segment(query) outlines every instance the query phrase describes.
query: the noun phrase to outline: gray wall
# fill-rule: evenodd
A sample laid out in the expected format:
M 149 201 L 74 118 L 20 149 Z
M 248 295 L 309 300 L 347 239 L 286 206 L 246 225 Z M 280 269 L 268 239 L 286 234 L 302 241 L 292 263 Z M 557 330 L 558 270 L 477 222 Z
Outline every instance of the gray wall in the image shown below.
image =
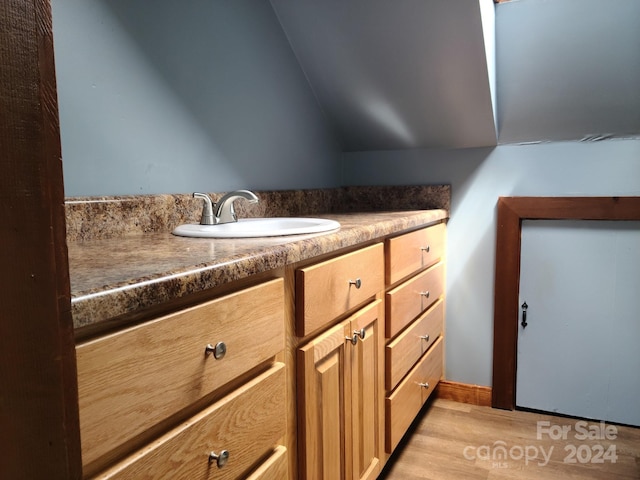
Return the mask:
M 297 57 L 325 113 L 337 132 L 344 151 L 380 150 L 435 147 L 446 148 L 459 148 L 496 145 L 495 118 L 493 104 L 493 0 L 321 0 L 270 0 Z
M 344 180 L 346 184 L 375 185 L 379 184 L 448 183 L 452 185 L 451 217 L 448 228 L 447 305 L 447 378 L 453 381 L 491 386 L 493 327 L 493 289 L 495 261 L 496 203 L 499 196 L 579 196 L 640 195 L 640 140 L 611 140 L 599 142 L 558 142 L 536 145 L 503 145 L 492 148 L 441 150 L 394 151 L 344 154 Z
M 53 22 L 66 196 L 209 191 L 223 191 L 240 187 L 266 189 L 333 187 L 339 184 L 339 149 L 269 2 L 250 0 L 218 1 L 192 0 L 187 2 L 128 0 L 52 0 Z
M 448 183 L 452 184 L 452 206 L 449 227 L 447 285 L 447 377 L 454 381 L 491 386 L 496 218 L 495 207 L 499 196 L 583 196 L 640 195 L 640 2 L 633 0 L 602 2 L 598 0 L 522 0 L 498 5 L 496 9 L 496 61 L 499 146 L 491 148 L 343 153 L 343 180 L 345 184 L 373 185 L 377 184 Z M 601 134 L 630 138 L 599 141 L 586 141 L 590 136 Z
M 496 6 L 496 36 L 499 143 L 511 143 L 535 140 L 560 140 L 590 138 L 594 136 L 639 134 L 640 130 L 640 0 L 616 0 L 604 2 L 600 0 L 520 0 Z
M 66 195 L 85 195 L 218 191 L 241 187 L 261 189 L 330 187 L 339 184 L 339 149 L 268 1 L 235 0 L 227 1 L 151 2 L 118 0 L 52 0 Z M 498 120 L 501 143 L 537 142 L 541 144 L 446 150 L 429 149 L 342 153 L 342 185 L 452 183 L 453 198 L 449 228 L 447 377 L 455 381 L 491 385 L 493 289 L 495 254 L 495 205 L 500 195 L 640 195 L 640 1 L 558 0 L 522 0 L 496 6 L 496 64 Z M 566 141 L 605 133 L 636 138 L 595 142 Z

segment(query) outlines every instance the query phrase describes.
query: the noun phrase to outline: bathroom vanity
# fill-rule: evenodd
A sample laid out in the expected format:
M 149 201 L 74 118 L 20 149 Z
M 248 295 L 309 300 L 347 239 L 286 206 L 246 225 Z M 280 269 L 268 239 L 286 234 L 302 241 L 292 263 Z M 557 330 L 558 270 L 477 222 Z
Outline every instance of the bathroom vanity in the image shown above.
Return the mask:
M 252 239 L 198 239 L 177 237 L 162 232 L 69 242 L 78 373 L 81 441 L 85 478 L 225 478 L 277 479 L 290 478 L 376 478 L 395 447 L 444 373 L 444 269 L 447 210 L 433 210 L 332 214 L 325 216 L 341 223 L 340 230 L 324 234 Z

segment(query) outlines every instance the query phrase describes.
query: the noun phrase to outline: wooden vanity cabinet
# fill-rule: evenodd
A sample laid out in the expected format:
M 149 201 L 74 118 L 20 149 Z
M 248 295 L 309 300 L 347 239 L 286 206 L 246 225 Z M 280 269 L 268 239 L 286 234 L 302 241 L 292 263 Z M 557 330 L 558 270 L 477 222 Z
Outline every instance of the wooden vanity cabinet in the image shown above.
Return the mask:
M 292 265 L 283 278 L 275 279 L 76 345 L 84 478 L 117 479 L 221 479 L 280 480 L 290 478 L 313 480 L 371 480 L 377 478 L 390 455 L 437 384 L 444 372 L 445 258 L 445 223 L 439 223 L 318 262 Z
M 284 480 L 289 478 L 287 447 L 280 445 L 276 447 L 268 458 L 260 464 L 260 466 L 249 475 L 246 480 Z
M 343 286 L 348 295 L 349 289 L 357 290 L 367 285 L 368 293 L 364 298 L 365 306 L 336 323 L 330 316 L 339 314 L 331 307 L 326 307 L 330 317 L 325 317 L 326 329 L 307 343 L 297 349 L 298 434 L 299 460 L 298 465 L 299 477 L 310 480 L 373 479 L 377 477 L 383 462 L 383 382 L 384 312 L 382 296 L 383 282 L 383 248 L 381 243 L 315 266 L 310 269 L 317 272 L 327 268 L 332 272 L 330 281 Z M 305 290 L 306 298 L 317 293 L 314 289 L 324 289 L 325 283 L 308 282 L 309 276 L 298 274 L 298 287 Z M 339 295 L 339 303 L 344 311 L 349 302 Z M 360 288 L 348 282 L 360 278 Z M 297 311 L 298 318 L 310 318 L 302 311 Z M 361 258 L 367 258 L 367 265 L 361 263 Z
M 424 404 L 431 395 L 443 375 L 443 337 L 438 337 L 436 341 L 426 354 L 422 356 L 414 367 L 408 371 L 405 377 L 393 391 L 389 392 L 385 401 L 386 419 L 387 423 L 386 432 L 386 443 L 388 452 L 391 453 L 396 447 Z
M 387 338 L 392 338 L 414 321 L 415 318 L 427 309 L 436 301 L 443 296 L 445 288 L 444 281 L 444 263 L 440 262 L 434 265 L 410 278 L 395 288 L 388 290 L 386 295 L 387 305 L 387 313 L 386 334 Z
M 386 273 L 387 288 L 385 296 L 386 311 L 385 318 L 385 333 L 387 340 L 385 348 L 385 438 L 386 452 L 391 454 L 422 407 L 434 390 L 444 373 L 445 260 L 446 228 L 444 222 L 418 230 L 387 239 L 385 243 Z
M 212 479 L 229 480 L 243 478 L 261 458 L 275 446 L 283 434 L 283 419 L 285 415 L 284 364 L 276 363 L 271 369 L 255 378 L 188 420 L 145 448 L 98 477 L 99 479 L 120 480 L 134 479 L 139 480 L 153 480 L 162 478 L 181 479 Z
M 375 295 L 384 288 L 384 265 L 382 244 L 378 243 L 326 261 L 296 270 L 296 334 L 301 337 L 327 326 L 331 321 Z
M 305 479 L 374 479 L 379 472 L 381 435 L 379 430 L 381 398 L 379 388 L 379 374 L 381 370 L 382 310 L 382 300 L 378 299 L 352 316 L 332 327 L 298 350 L 299 428 L 299 445 L 302 452 L 299 469 Z
M 403 279 L 413 275 L 418 271 L 436 263 L 445 258 L 446 235 L 446 226 L 443 222 L 434 225 L 387 239 L 385 243 L 385 279 L 387 285 L 392 285 Z
M 388 391 L 392 391 L 407 373 L 429 349 L 444 333 L 444 299 L 440 298 L 435 304 L 422 314 L 404 330 L 387 343 L 385 350 L 385 362 L 386 366 L 385 387 Z
M 283 440 L 286 430 L 286 378 L 284 364 L 275 361 L 284 349 L 285 340 L 283 279 L 276 279 L 80 344 L 76 348 L 84 478 L 170 478 L 174 479 L 211 478 L 237 478 L 260 466 Z M 228 449 L 229 457 L 225 465 L 209 461 L 209 452 Z M 196 404 L 204 409 L 194 414 Z M 235 390 L 223 387 L 230 384 L 236 385 Z M 207 406 L 207 397 L 215 403 Z M 279 450 L 278 458 L 287 454 Z

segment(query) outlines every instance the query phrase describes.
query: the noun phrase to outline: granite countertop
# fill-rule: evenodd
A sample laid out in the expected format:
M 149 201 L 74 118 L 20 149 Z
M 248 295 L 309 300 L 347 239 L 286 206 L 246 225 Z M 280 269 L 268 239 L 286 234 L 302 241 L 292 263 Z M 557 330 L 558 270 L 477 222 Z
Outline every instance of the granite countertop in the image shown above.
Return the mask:
M 203 202 L 189 194 L 163 194 L 65 198 L 65 204 L 73 321 L 77 338 L 124 326 L 149 314 L 189 304 L 194 297 L 205 298 L 206 290 L 316 257 L 370 242 L 395 233 L 436 222 L 448 217 L 452 189 L 447 185 L 404 185 L 400 186 L 352 186 L 326 189 L 255 191 L 260 200 L 257 205 L 237 200 L 234 205 L 240 218 L 312 216 L 333 219 L 341 223 L 340 230 L 323 234 L 301 235 L 247 239 L 214 239 L 177 237 L 169 233 L 179 224 L 199 222 Z M 213 192 L 208 194 L 215 203 L 223 193 Z
M 136 233 L 113 238 L 93 238 L 88 240 L 68 242 L 73 319 L 76 330 L 89 327 L 113 318 L 129 314 L 211 288 L 318 256 L 372 241 L 395 233 L 436 222 L 449 217 L 446 209 L 328 214 L 321 217 L 337 220 L 341 225 L 339 231 L 321 234 L 251 239 L 206 239 L 177 237 L 167 232 Z

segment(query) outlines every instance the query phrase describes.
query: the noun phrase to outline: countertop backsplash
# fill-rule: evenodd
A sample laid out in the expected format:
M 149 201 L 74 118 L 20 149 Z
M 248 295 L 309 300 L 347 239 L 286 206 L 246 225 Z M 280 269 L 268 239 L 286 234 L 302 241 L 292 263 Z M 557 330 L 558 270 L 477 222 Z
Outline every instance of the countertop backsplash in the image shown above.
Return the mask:
M 287 190 L 277 191 L 254 191 L 260 199 L 259 204 L 248 204 L 242 200 L 234 202 L 239 218 L 319 215 L 331 213 L 412 210 L 450 209 L 451 185 L 413 185 L 408 186 L 355 186 L 327 189 Z M 169 232 L 182 223 L 198 223 L 202 209 L 202 200 L 195 198 L 190 194 L 152 194 L 148 195 L 90 197 L 68 197 L 65 202 L 67 233 L 67 241 L 71 242 L 122 237 L 131 234 L 163 232 Z M 210 193 L 213 202 L 217 201 L 224 193 Z
M 68 198 L 66 202 L 68 247 L 73 319 L 77 335 L 88 335 L 128 323 L 142 312 L 235 281 L 373 241 L 395 233 L 447 219 L 450 205 L 450 187 L 445 185 L 434 186 L 378 187 L 350 187 L 324 190 L 256 191 L 260 199 L 259 204 L 249 204 L 240 200 L 235 203 L 239 217 L 319 216 L 340 222 L 340 230 L 328 233 L 264 238 L 216 239 L 176 237 L 170 233 L 177 225 L 184 223 L 198 223 L 202 209 L 202 201 L 187 194 Z M 218 192 L 210 195 L 214 202 L 222 196 Z

